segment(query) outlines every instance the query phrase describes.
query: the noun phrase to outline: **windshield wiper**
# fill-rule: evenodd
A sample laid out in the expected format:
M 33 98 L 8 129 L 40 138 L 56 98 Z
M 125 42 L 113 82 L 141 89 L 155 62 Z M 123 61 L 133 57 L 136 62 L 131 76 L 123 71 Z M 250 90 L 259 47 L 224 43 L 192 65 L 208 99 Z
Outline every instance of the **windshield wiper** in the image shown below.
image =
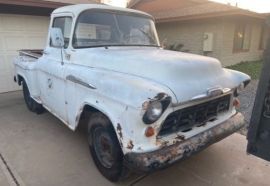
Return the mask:
M 151 41 L 149 42 L 156 43 L 155 39 L 148 33 L 141 29 L 137 29 L 146 36 L 146 37 Z

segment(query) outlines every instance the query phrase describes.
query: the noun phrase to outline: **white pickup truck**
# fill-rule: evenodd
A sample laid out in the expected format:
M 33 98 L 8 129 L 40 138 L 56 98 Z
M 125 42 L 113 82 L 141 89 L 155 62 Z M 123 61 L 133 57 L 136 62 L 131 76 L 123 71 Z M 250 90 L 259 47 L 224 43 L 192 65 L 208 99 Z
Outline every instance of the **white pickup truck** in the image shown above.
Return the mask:
M 112 181 L 117 181 L 125 176 L 129 170 L 143 172 L 149 172 L 169 166 L 177 161 L 182 160 L 239 130 L 244 124 L 242 115 L 235 110 L 240 104 L 237 97 L 242 90 L 251 81 L 249 76 L 239 72 L 223 68 L 217 59 L 185 53 L 169 51 L 161 48 L 155 27 L 153 17 L 143 12 L 127 9 L 93 4 L 91 5 L 76 5 L 59 8 L 52 13 L 46 49 L 42 50 L 21 50 L 19 55 L 14 62 L 16 73 L 14 78 L 17 83 L 23 87 L 23 92 L 26 104 L 29 110 L 40 114 L 46 109 L 57 117 L 71 129 L 75 131 L 83 117 L 88 119 L 88 140 L 91 153 L 97 167 L 106 178 Z

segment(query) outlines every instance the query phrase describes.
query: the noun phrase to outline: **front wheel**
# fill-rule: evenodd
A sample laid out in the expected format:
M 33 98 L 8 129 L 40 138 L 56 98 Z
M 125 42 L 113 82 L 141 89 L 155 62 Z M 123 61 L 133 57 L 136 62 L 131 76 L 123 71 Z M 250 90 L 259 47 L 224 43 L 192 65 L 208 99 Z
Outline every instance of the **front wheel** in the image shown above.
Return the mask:
M 107 117 L 100 113 L 94 113 L 90 118 L 88 125 L 88 140 L 90 151 L 92 155 L 94 161 L 98 169 L 104 177 L 113 182 L 119 181 L 126 177 L 128 170 L 123 165 L 123 154 L 116 135 L 113 127 Z
M 23 93 L 25 102 L 28 109 L 32 112 L 34 112 L 38 114 L 42 114 L 44 111 L 45 110 L 42 105 L 36 102 L 30 95 L 30 93 L 27 85 L 23 80 Z

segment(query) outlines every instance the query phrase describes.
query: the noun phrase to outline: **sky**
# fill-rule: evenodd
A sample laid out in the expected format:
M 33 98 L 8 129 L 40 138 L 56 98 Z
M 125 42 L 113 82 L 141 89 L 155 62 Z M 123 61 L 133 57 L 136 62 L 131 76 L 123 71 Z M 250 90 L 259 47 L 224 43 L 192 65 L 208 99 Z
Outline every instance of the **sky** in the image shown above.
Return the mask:
M 261 13 L 270 13 L 270 0 L 211 0 L 214 1 L 224 3 L 229 3 L 232 5 L 236 5 L 236 3 L 237 3 L 239 7 L 253 11 Z M 104 0 L 108 2 L 107 3 L 112 5 L 115 6 L 125 7 L 126 5 L 127 0 Z
M 124 7 L 126 7 L 127 3 L 127 0 L 104 0 L 104 3 L 109 4 L 113 6 Z

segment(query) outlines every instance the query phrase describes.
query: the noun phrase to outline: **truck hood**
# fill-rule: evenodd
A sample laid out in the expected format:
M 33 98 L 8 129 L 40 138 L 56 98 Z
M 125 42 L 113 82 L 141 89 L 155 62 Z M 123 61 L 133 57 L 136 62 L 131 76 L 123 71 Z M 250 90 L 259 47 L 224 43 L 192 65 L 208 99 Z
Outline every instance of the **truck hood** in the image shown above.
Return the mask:
M 244 81 L 250 79 L 249 76 L 242 73 L 222 68 L 220 62 L 216 59 L 197 55 L 171 51 L 155 48 L 150 48 L 144 47 L 142 48 L 112 47 L 107 48 L 109 49 L 101 48 L 81 49 L 81 53 L 77 51 L 75 55 L 83 56 L 83 58 L 78 56 L 74 59 L 81 59 L 79 63 L 85 65 L 96 68 L 100 68 L 135 76 L 139 76 L 160 84 L 167 87 L 172 91 L 176 98 L 177 103 L 185 102 L 205 93 L 210 89 L 219 87 L 220 88 L 234 88 Z

